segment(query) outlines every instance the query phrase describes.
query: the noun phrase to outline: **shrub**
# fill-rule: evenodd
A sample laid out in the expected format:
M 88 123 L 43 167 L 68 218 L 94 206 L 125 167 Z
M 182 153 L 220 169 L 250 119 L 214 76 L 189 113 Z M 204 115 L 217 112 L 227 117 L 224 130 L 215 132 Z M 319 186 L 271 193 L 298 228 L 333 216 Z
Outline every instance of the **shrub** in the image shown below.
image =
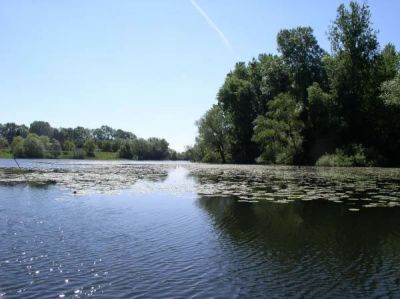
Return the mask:
M 44 156 L 45 148 L 40 138 L 35 134 L 29 134 L 25 140 L 24 138 L 23 145 L 23 156 L 27 158 L 41 158 Z
M 61 153 L 61 145 L 59 141 L 55 139 L 52 139 L 50 143 L 49 150 L 50 156 L 53 158 L 57 158 Z
M 343 151 L 339 149 L 338 148 L 334 154 L 326 154 L 322 156 L 317 160 L 316 165 L 317 166 L 342 167 L 346 167 L 353 166 L 351 158 L 349 156 L 345 155 Z
M 72 157 L 74 159 L 84 159 L 85 157 L 86 152 L 82 149 L 78 149 L 74 151 Z
M 74 142 L 70 140 L 65 140 L 67 141 L 64 141 L 63 149 L 66 151 L 75 151 L 75 146 Z
M 24 150 L 23 143 L 24 139 L 20 136 L 16 136 L 18 137 L 14 137 L 11 145 L 13 156 L 16 158 L 20 158 L 24 157 Z
M 119 151 L 118 152 L 118 156 L 123 159 L 133 159 L 134 156 L 133 151 L 133 147 L 131 143 L 129 142 L 124 142 L 120 147 Z
M 91 157 L 95 157 L 96 144 L 95 141 L 90 139 L 85 142 L 83 147 L 86 152 L 87 156 Z
M 2 148 L 6 148 L 10 145 L 9 144 L 6 138 L 0 138 L 0 149 Z
M 326 154 L 320 157 L 316 163 L 316 166 L 344 167 L 355 166 L 361 167 L 370 166 L 374 166 L 375 162 L 367 158 L 366 149 L 361 145 L 357 144 L 355 145 L 351 145 L 347 150 L 347 155 L 344 150 L 340 149 L 336 149 L 336 152 L 333 154 Z

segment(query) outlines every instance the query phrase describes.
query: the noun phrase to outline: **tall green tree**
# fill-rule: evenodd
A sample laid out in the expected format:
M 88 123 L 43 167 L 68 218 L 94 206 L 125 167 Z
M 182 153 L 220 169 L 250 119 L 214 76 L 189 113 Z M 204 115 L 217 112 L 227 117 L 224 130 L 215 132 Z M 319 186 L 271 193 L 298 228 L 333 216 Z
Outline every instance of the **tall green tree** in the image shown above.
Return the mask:
M 290 30 L 286 29 L 280 31 L 277 36 L 278 50 L 282 55 L 282 59 L 289 68 L 290 72 L 293 77 L 294 87 L 294 93 L 300 101 L 302 101 L 305 105 L 307 97 L 307 89 L 314 81 L 322 85 L 326 83 L 326 75 L 322 63 L 322 58 L 326 53 L 319 45 L 311 27 L 298 27 Z
M 259 158 L 260 162 L 284 164 L 299 164 L 302 155 L 303 147 L 303 138 L 301 134 L 304 125 L 300 117 L 302 110 L 302 105 L 295 100 L 289 93 L 282 93 L 268 103 L 269 112 L 264 116 L 259 116 L 255 121 L 255 132 L 253 140 L 261 146 L 262 152 Z
M 232 141 L 230 145 L 231 148 L 232 158 L 236 163 L 253 163 L 258 154 L 258 149 L 256 145 L 251 139 L 253 134 L 253 122 L 257 115 L 257 96 L 251 83 L 247 67 L 245 63 L 237 63 L 234 70 L 228 74 L 224 83 L 220 89 L 217 96 L 220 105 L 224 111 L 232 129 Z
M 23 157 L 30 158 L 43 158 L 45 153 L 45 146 L 40 138 L 37 134 L 30 133 L 23 141 Z
M 27 136 L 29 132 L 28 128 L 24 125 L 18 125 L 14 123 L 6 123 L 0 127 L 0 135 L 5 138 L 6 138 L 9 143 L 13 142 L 14 137 L 19 136 L 23 138 L 27 137 Z
M 195 123 L 197 124 L 199 133 L 198 138 L 198 142 L 204 145 L 207 149 L 209 151 L 218 153 L 219 157 L 219 162 L 226 163 L 229 158 L 229 142 L 230 128 L 225 116 L 221 108 L 217 105 L 213 105 L 213 107 L 207 111 L 203 117 Z
M 94 130 L 93 131 L 93 137 L 97 140 L 102 141 L 106 140 L 110 140 L 114 139 L 115 135 L 115 130 L 112 128 L 106 125 L 104 125 L 99 128 Z
M 379 85 L 374 84 L 374 77 L 379 50 L 379 45 L 376 32 L 372 27 L 370 9 L 366 3 L 362 4 L 351 1 L 348 8 L 343 4 L 338 7 L 336 20 L 333 23 L 329 33 L 333 55 L 335 59 L 333 75 L 331 79 L 332 87 L 338 102 L 341 106 L 341 112 L 346 126 L 343 132 L 343 143 L 359 143 L 363 144 L 367 141 L 374 122 L 372 113 L 374 105 L 374 98 L 376 98 Z
M 96 148 L 96 144 L 94 140 L 93 139 L 89 139 L 86 141 L 85 142 L 83 147 L 86 152 L 87 156 L 92 157 L 96 156 L 95 155 Z
M 276 55 L 260 55 L 258 64 L 257 69 L 259 73 L 259 85 L 257 86 L 254 82 L 252 86 L 256 86 L 259 88 L 261 95 L 259 96 L 258 103 L 257 115 L 264 115 L 267 111 L 268 107 L 267 105 L 269 101 L 279 94 L 291 90 L 292 86 L 292 79 L 290 73 L 289 67 L 285 64 L 282 58 Z
M 48 122 L 42 121 L 35 121 L 30 124 L 29 132 L 35 134 L 39 136 L 48 136 L 49 138 L 53 137 L 53 129 Z
M 75 150 L 75 146 L 74 142 L 70 140 L 66 140 L 65 142 L 64 140 L 63 149 L 66 151 L 73 151 Z

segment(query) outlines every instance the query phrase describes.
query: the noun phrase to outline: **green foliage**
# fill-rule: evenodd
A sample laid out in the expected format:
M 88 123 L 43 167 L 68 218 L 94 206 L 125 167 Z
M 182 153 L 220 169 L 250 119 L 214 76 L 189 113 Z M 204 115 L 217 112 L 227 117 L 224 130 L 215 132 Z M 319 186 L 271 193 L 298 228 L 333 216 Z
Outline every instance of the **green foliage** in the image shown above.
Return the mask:
M 257 95 L 252 85 L 247 67 L 244 63 L 237 63 L 234 70 L 230 73 L 228 75 L 223 85 L 218 93 L 218 101 L 225 113 L 231 124 L 232 129 L 231 132 L 233 138 L 231 144 L 230 144 L 233 160 L 238 163 L 252 163 L 257 155 L 258 153 L 257 147 L 251 140 L 253 133 L 253 121 L 257 115 Z
M 268 103 L 269 111 L 266 116 L 259 116 L 255 121 L 255 132 L 253 140 L 259 144 L 262 149 L 262 153 L 258 160 L 261 162 L 272 163 L 287 164 L 298 163 L 302 153 L 302 147 L 303 139 L 301 133 L 303 127 L 303 123 L 300 118 L 302 107 L 290 94 L 285 93 L 278 96 Z
M 0 158 L 5 159 L 12 158 L 13 156 L 13 155 L 9 148 L 1 148 L 0 151 Z
M 115 130 L 108 126 L 104 125 L 97 129 L 93 130 L 93 137 L 97 140 L 103 141 L 106 140 L 111 140 L 114 138 L 115 134 Z
M 17 151 L 14 152 L 14 156 L 16 157 L 33 158 L 43 158 L 44 156 L 45 150 L 45 146 L 39 136 L 35 134 L 31 133 L 22 141 L 22 153 L 19 147 L 19 142 L 16 147 Z
M 72 141 L 73 140 L 75 144 L 78 148 L 82 148 L 87 140 L 91 139 L 91 134 L 90 130 L 79 126 L 75 128 L 74 128 L 72 132 L 73 137 Z
M 73 153 L 72 158 L 75 159 L 84 159 L 86 155 L 86 154 L 85 150 L 81 149 L 76 149 Z
M 310 27 L 301 27 L 281 30 L 277 37 L 279 55 L 270 55 L 262 54 L 248 63 L 241 62 L 236 64 L 233 70 L 227 75 L 223 84 L 218 93 L 219 122 L 224 122 L 229 131 L 226 152 L 230 162 L 239 163 L 251 163 L 258 156 L 258 161 L 270 163 L 300 164 L 314 164 L 321 157 L 319 164 L 348 165 L 400 165 L 400 88 L 400 56 L 393 45 L 389 44 L 380 51 L 376 30 L 372 28 L 371 15 L 368 5 L 351 1 L 348 6 L 340 5 L 337 11 L 337 16 L 329 30 L 332 53 L 329 54 L 320 47 Z M 222 162 L 222 158 L 215 143 L 214 122 L 206 122 L 208 112 L 203 116 L 196 144 L 186 150 L 184 156 L 194 161 Z M 322 157 L 323 153 L 334 153 Z M 358 151 L 353 144 L 359 144 Z
M 108 126 L 102 126 L 99 128 L 92 130 L 83 127 L 69 128 L 52 128 L 49 123 L 42 121 L 35 121 L 30 126 L 30 131 L 39 133 L 40 135 L 35 133 L 26 141 L 29 131 L 27 127 L 23 125 L 17 125 L 13 123 L 0 124 L 0 146 L 6 147 L 15 140 L 11 147 L 14 155 L 20 157 L 71 158 L 75 158 L 82 159 L 86 157 L 104 159 L 118 158 L 121 151 L 121 156 L 131 159 L 152 160 L 178 159 L 181 156 L 176 152 L 170 149 L 168 142 L 164 139 L 159 138 L 139 139 L 133 133 L 119 129 L 116 130 Z M 129 143 L 129 148 L 125 148 L 120 151 L 122 145 Z M 101 150 L 105 154 L 100 154 L 97 149 Z M 28 143 L 26 151 L 24 145 Z M 37 148 L 43 149 L 35 152 Z
M 222 110 L 218 105 L 214 105 L 211 109 L 207 111 L 205 115 L 199 120 L 195 123 L 197 124 L 199 133 L 198 142 L 208 149 L 208 154 L 206 158 L 205 156 L 202 160 L 209 161 L 226 163 L 229 153 L 229 140 L 230 128 L 228 123 Z M 216 153 L 211 159 L 210 154 L 215 152 Z
M 158 138 L 152 137 L 147 139 L 147 144 L 148 152 L 144 152 L 140 158 L 143 160 L 164 160 L 168 158 L 168 154 L 169 154 L 168 148 L 169 144 L 168 143 L 165 139 L 160 139 Z
M 18 125 L 14 123 L 7 123 L 3 125 L 0 124 L 0 137 L 6 138 L 10 145 L 13 141 L 14 137 L 19 136 L 23 138 L 25 138 L 28 134 L 29 133 L 28 128 L 24 125 Z
M 321 156 L 316 163 L 316 166 L 337 167 L 348 167 L 353 166 L 351 157 L 345 155 L 343 151 L 338 149 L 335 154 L 326 154 Z
M 393 78 L 397 75 L 400 70 L 400 55 L 396 50 L 395 45 L 388 43 L 382 51 L 379 58 L 380 67 L 379 72 L 380 70 L 381 81 L 384 81 L 389 80 Z
M 52 158 L 56 158 L 60 156 L 61 152 L 61 145 L 59 141 L 53 138 L 54 139 L 51 139 L 49 146 L 47 150 L 48 150 L 48 155 Z
M 282 59 L 289 68 L 295 85 L 295 93 L 298 99 L 305 103 L 307 95 L 306 89 L 314 82 L 317 82 L 323 84 L 325 77 L 325 72 L 322 66 L 322 58 L 325 54 L 325 50 L 321 49 L 313 33 L 313 29 L 309 27 L 299 27 L 289 30 L 286 29 L 279 32 L 277 37 L 278 51 L 282 53 Z
M 115 160 L 119 158 L 118 153 L 114 152 L 95 152 L 95 159 L 98 160 Z
M 39 136 L 43 136 L 52 137 L 53 135 L 53 129 L 48 122 L 40 121 L 35 121 L 31 123 L 29 130 L 30 133 L 35 134 Z
M 394 79 L 383 82 L 381 88 L 381 93 L 380 98 L 384 101 L 385 105 L 391 106 L 395 106 L 400 107 L 400 74 L 394 78 Z
M 0 149 L 8 148 L 9 144 L 7 139 L 3 137 L 1 138 L 0 139 Z
M 274 55 L 259 55 L 259 67 L 258 65 L 259 72 L 259 89 L 261 93 L 258 100 L 258 104 L 257 115 L 264 115 L 267 111 L 267 103 L 279 94 L 287 91 L 291 89 L 292 81 L 289 67 L 286 65 L 281 57 Z M 252 83 L 256 86 L 254 82 Z
M 373 162 L 367 158 L 367 154 L 365 148 L 361 145 L 351 145 L 349 152 L 351 153 L 347 154 L 343 149 L 336 149 L 336 152 L 333 154 L 326 154 L 321 156 L 316 163 L 316 166 L 343 167 L 348 167 L 353 166 L 362 167 L 369 166 L 373 166 L 374 162 Z
M 96 145 L 95 141 L 92 139 L 90 139 L 85 142 L 83 147 L 85 151 L 87 156 L 90 157 L 95 157 Z
M 101 151 L 107 152 L 111 152 L 112 150 L 112 141 L 110 140 L 103 140 L 98 142 L 98 147 L 99 147 Z
M 63 145 L 63 149 L 66 151 L 73 151 L 75 150 L 75 146 L 74 142 L 70 140 L 66 140 Z
M 170 150 L 168 146 L 168 142 L 164 139 L 154 138 L 156 137 L 151 137 L 146 140 L 141 138 L 137 139 L 127 140 L 121 144 L 118 153 L 118 157 L 125 159 L 150 160 L 164 160 L 169 158 Z
M 24 145 L 24 139 L 20 136 L 15 136 L 13 140 L 11 146 L 12 152 L 14 157 L 18 157 L 19 158 L 24 157 L 24 148 L 23 143 Z
M 343 116 L 345 126 L 342 135 L 342 140 L 344 144 L 349 143 L 368 143 L 370 138 L 369 134 L 375 125 L 373 110 L 376 110 L 374 98 L 376 99 L 380 83 L 373 79 L 377 74 L 378 67 L 379 45 L 377 40 L 376 31 L 372 29 L 370 9 L 366 3 L 361 5 L 356 2 L 351 2 L 348 9 L 345 5 L 339 5 L 337 17 L 332 26 L 330 32 L 330 38 L 334 56 L 333 68 L 331 81 L 332 85 L 331 87 L 341 108 L 340 114 Z
M 134 157 L 134 148 L 132 142 L 128 141 L 125 141 L 120 147 L 118 153 L 119 158 L 126 159 L 133 159 Z

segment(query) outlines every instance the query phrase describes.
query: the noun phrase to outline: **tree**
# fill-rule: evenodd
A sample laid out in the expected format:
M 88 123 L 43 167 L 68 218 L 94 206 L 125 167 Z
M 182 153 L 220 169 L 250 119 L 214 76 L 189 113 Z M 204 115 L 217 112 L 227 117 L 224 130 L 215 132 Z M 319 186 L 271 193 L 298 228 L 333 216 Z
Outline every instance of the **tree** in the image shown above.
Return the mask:
M 79 126 L 73 129 L 73 140 L 76 146 L 79 148 L 83 147 L 85 142 L 89 139 L 91 138 L 90 130 Z
M 394 45 L 389 43 L 385 46 L 380 55 L 380 67 L 379 72 L 380 70 L 380 75 L 378 78 L 381 82 L 393 79 L 398 73 L 400 70 L 400 55 L 396 50 L 395 46 Z
M 145 160 L 149 159 L 148 154 L 149 150 L 149 146 L 148 142 L 145 139 L 141 138 L 136 139 L 138 140 L 134 140 L 132 144 L 133 148 L 133 155 L 137 157 L 139 161 L 140 160 Z
M 126 141 L 121 144 L 121 145 L 118 152 L 118 156 L 123 159 L 133 159 L 134 155 L 134 151 L 133 147 L 132 142 L 128 141 Z
M 39 136 L 42 136 L 53 137 L 53 129 L 48 122 L 40 121 L 35 121 L 30 124 L 29 132 L 35 134 Z
M 264 116 L 259 116 L 255 121 L 255 133 L 252 139 L 261 146 L 262 152 L 259 160 L 263 162 L 285 164 L 299 163 L 302 152 L 302 145 L 303 139 L 301 133 L 304 125 L 300 118 L 302 107 L 289 93 L 282 93 L 276 97 L 268 104 L 269 112 Z
M 360 5 L 356 2 L 350 2 L 349 8 L 342 4 L 338 7 L 336 20 L 333 23 L 329 34 L 335 61 L 332 65 L 334 69 L 331 80 L 332 88 L 341 107 L 341 113 L 343 116 L 346 127 L 343 133 L 344 143 L 365 143 L 370 136 L 369 135 L 375 124 L 373 112 L 374 108 L 374 100 L 378 95 L 379 85 L 374 78 L 379 52 L 379 45 L 377 40 L 376 31 L 372 29 L 371 22 L 371 16 L 369 8 L 367 4 Z
M 224 113 L 218 105 L 213 105 L 213 107 L 207 111 L 205 115 L 199 120 L 195 123 L 198 127 L 199 135 L 199 142 L 203 144 L 211 151 L 218 153 L 220 162 L 225 163 L 227 162 L 227 158 L 229 154 L 229 139 L 230 129 L 229 125 L 226 120 Z
M 10 145 L 9 144 L 6 138 L 2 137 L 0 139 L 0 149 L 2 148 L 6 148 Z
M 1 130 L 0 135 L 5 138 L 7 139 L 8 143 L 12 143 L 15 136 L 20 136 L 24 139 L 28 134 L 28 128 L 24 125 L 18 125 L 14 123 L 6 123 L 0 127 Z
M 92 139 L 88 139 L 84 144 L 84 146 L 83 147 L 87 155 L 87 156 L 91 157 L 95 157 L 96 144 L 94 140 Z
M 121 146 L 125 141 L 127 139 L 116 138 L 116 139 L 112 141 L 111 147 L 111 151 L 114 152 L 120 151 L 119 150 Z
M 311 27 L 298 27 L 290 30 L 286 29 L 280 31 L 277 36 L 278 50 L 282 55 L 282 59 L 289 68 L 295 84 L 295 93 L 298 99 L 305 104 L 307 97 L 307 89 L 313 82 L 317 82 L 321 85 L 325 83 L 326 79 L 326 75 L 322 63 L 322 58 L 326 53 L 318 44 Z
M 338 144 L 338 134 L 340 133 L 343 121 L 340 115 L 338 106 L 333 95 L 322 90 L 318 83 L 315 83 L 307 89 L 308 95 L 308 115 L 307 126 L 310 133 L 309 136 L 307 152 L 307 160 L 313 164 L 315 163 L 320 156 L 328 152 L 333 152 Z
M 93 137 L 97 140 L 103 141 L 104 140 L 110 140 L 114 139 L 115 135 L 115 130 L 108 126 L 104 125 L 97 129 L 93 130 Z
M 53 138 L 52 140 L 51 138 L 49 149 L 50 156 L 53 158 L 57 158 L 61 153 L 61 145 L 59 141 Z
M 43 136 L 39 136 L 39 138 L 41 142 L 44 147 L 44 149 L 45 151 L 49 151 L 51 146 L 50 139 L 48 136 L 42 135 Z
M 274 55 L 260 55 L 259 59 L 260 61 L 260 71 L 261 75 L 260 82 L 261 100 L 260 107 L 257 113 L 259 115 L 264 115 L 267 111 L 267 103 L 280 93 L 289 91 L 291 88 L 292 82 L 289 68 L 284 62 L 282 58 L 278 56 Z
M 101 151 L 107 152 L 111 152 L 112 150 L 112 141 L 110 140 L 103 140 L 98 142 L 98 145 Z
M 75 146 L 74 142 L 70 140 L 66 140 L 65 142 L 64 140 L 63 149 L 66 151 L 73 151 L 75 150 Z
M 165 139 L 161 139 L 153 137 L 147 139 L 148 149 L 148 151 L 146 155 L 146 159 L 155 160 L 160 160 L 167 159 L 169 154 L 168 149 L 168 143 Z
M 74 129 L 70 128 L 60 128 L 59 131 L 58 135 L 58 139 L 63 145 L 66 140 L 73 141 L 74 139 Z
M 246 67 L 245 63 L 237 63 L 234 70 L 228 74 L 224 83 L 220 89 L 217 96 L 219 104 L 223 110 L 227 119 L 231 126 L 231 131 L 232 137 L 230 146 L 233 160 L 237 163 L 253 163 L 258 154 L 258 148 L 251 138 L 253 134 L 253 121 L 257 115 L 257 109 L 258 105 L 257 100 L 257 96 L 251 83 L 247 67 Z
M 31 133 L 23 140 L 23 156 L 27 158 L 43 158 L 44 156 L 45 151 L 45 147 L 42 142 L 38 135 Z
M 117 129 L 119 130 L 116 130 L 115 134 L 115 138 L 124 139 L 136 139 L 136 135 L 130 132 L 121 130 L 122 129 Z
M 387 106 L 396 106 L 400 107 L 400 72 L 394 79 L 384 82 L 381 87 L 381 98 Z
M 14 157 L 17 158 L 23 158 L 24 156 L 24 147 L 23 142 L 24 144 L 24 139 L 20 136 L 16 136 L 13 140 L 11 146 L 12 152 Z

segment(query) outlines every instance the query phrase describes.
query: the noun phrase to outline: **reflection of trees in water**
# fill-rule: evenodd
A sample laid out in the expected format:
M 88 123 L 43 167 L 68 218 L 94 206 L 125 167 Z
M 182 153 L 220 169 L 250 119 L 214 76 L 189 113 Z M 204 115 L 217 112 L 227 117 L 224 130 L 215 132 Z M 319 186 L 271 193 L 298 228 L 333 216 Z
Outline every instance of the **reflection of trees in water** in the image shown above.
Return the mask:
M 311 267 L 308 271 L 318 271 L 331 274 L 333 279 L 345 279 L 348 284 L 367 284 L 369 279 L 374 275 L 387 275 L 390 268 L 400 263 L 400 209 L 395 208 L 365 209 L 357 213 L 349 212 L 346 206 L 322 201 L 311 201 L 307 202 L 299 201 L 289 204 L 279 204 L 267 202 L 262 202 L 254 204 L 238 202 L 234 197 L 200 197 L 196 203 L 209 215 L 216 230 L 220 231 L 233 243 L 240 247 L 247 246 L 251 250 L 262 251 L 264 256 L 272 257 L 283 267 L 289 269 L 302 265 Z

